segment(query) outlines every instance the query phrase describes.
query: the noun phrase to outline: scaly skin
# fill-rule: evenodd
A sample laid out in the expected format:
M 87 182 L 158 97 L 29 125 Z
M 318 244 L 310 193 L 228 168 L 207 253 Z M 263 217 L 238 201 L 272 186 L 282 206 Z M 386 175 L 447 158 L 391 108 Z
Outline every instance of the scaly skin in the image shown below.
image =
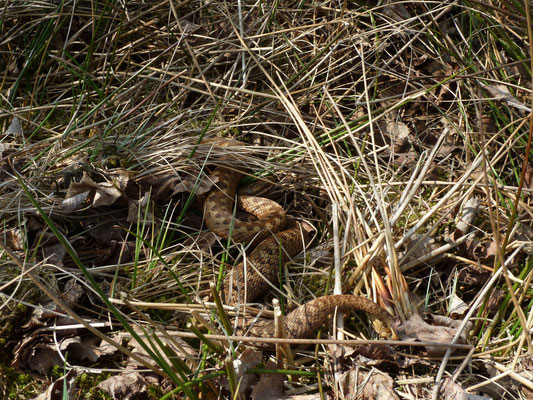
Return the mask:
M 267 291 L 269 285 L 265 279 L 274 284 L 278 283 L 278 274 L 280 261 L 282 265 L 302 251 L 309 238 L 307 230 L 299 224 L 294 224 L 290 229 L 271 235 L 285 225 L 285 214 L 278 204 L 267 200 L 267 204 L 263 205 L 260 199 L 255 198 L 248 201 L 248 210 L 261 219 L 252 222 L 242 221 L 235 219 L 231 237 L 236 242 L 248 242 L 253 239 L 262 241 L 246 259 L 246 271 L 243 262 L 234 267 L 224 281 L 224 296 L 227 304 L 239 304 L 251 302 Z M 284 318 L 285 330 L 288 338 L 305 338 L 324 323 L 337 308 L 339 312 L 358 310 L 367 312 L 388 323 L 394 320 L 388 312 L 372 301 L 364 297 L 352 295 L 331 295 L 317 298 L 301 306 L 290 313 Z M 214 187 L 205 199 L 204 216 L 207 226 L 221 237 L 228 238 L 229 228 L 232 220 L 236 187 L 241 177 L 240 173 L 218 166 L 212 175 L 216 182 Z M 258 320 L 250 327 L 251 319 L 243 319 L 238 331 L 259 337 L 275 337 L 274 320 Z M 280 245 L 283 250 L 280 256 Z
M 344 313 L 356 310 L 366 312 L 387 323 L 391 323 L 395 320 L 387 311 L 372 301 L 362 296 L 350 295 L 327 295 L 312 300 L 290 312 L 284 319 L 286 337 L 290 339 L 302 339 L 308 337 L 326 321 L 329 316 L 336 311 Z M 247 334 L 254 337 L 262 337 L 264 338 L 275 337 L 275 324 L 274 320 L 259 319 L 256 321 L 248 317 L 240 328 L 238 333 Z
M 207 195 L 204 205 L 204 216 L 207 226 L 218 235 L 225 238 L 229 237 L 229 229 L 232 222 L 236 188 L 242 174 L 219 166 L 210 176 L 215 182 L 215 186 Z M 230 238 L 235 242 L 249 242 L 253 239 L 258 242 L 283 228 L 285 221 L 285 214 L 280 205 L 267 199 L 245 196 L 240 207 L 259 218 L 259 221 L 242 221 L 235 218 Z

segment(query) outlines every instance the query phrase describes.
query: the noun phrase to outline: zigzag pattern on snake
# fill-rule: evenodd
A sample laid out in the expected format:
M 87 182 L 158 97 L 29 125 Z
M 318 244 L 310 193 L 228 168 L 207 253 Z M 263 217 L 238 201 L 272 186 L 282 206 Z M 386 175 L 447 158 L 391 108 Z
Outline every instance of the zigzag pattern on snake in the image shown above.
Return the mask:
M 252 222 L 235 219 L 233 213 L 236 188 L 242 174 L 223 167 L 217 167 L 211 175 L 216 186 L 207 194 L 204 205 L 204 216 L 207 226 L 218 235 L 227 239 L 232 225 L 231 239 L 236 242 L 248 242 L 253 239 L 257 242 L 261 241 L 248 257 L 246 264 L 243 262 L 234 267 L 224 280 L 224 299 L 227 304 L 241 304 L 254 301 L 269 288 L 267 280 L 276 285 L 278 280 L 278 266 L 301 252 L 309 239 L 309 232 L 299 223 L 294 223 L 287 229 L 272 235 L 286 226 L 285 213 L 279 204 L 272 202 L 266 204 L 257 198 L 246 197 L 238 206 L 262 219 Z M 341 312 L 356 310 L 368 312 L 384 322 L 390 323 L 395 320 L 386 310 L 367 298 L 354 295 L 330 295 L 317 298 L 299 307 L 284 317 L 285 332 L 288 338 L 296 339 L 309 337 L 317 328 L 321 326 L 336 309 Z M 274 320 L 256 320 L 250 328 L 250 319 L 241 319 L 239 332 L 258 337 L 275 337 Z M 282 248 L 280 261 L 280 243 Z

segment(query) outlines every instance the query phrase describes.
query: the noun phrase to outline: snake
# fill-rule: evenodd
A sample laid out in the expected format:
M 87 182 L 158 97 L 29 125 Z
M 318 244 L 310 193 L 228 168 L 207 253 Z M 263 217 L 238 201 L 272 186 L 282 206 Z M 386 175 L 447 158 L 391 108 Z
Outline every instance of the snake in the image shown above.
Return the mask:
M 277 285 L 279 267 L 303 251 L 309 241 L 311 230 L 310 225 L 287 218 L 283 209 L 279 204 L 271 200 L 250 196 L 239 197 L 237 206 L 259 219 L 252 221 L 241 220 L 235 217 L 234 212 L 236 190 L 243 173 L 223 166 L 217 166 L 210 176 L 215 185 L 208 193 L 204 201 L 204 219 L 208 228 L 222 238 L 235 242 L 258 243 L 246 260 L 234 266 L 224 279 L 222 292 L 224 301 L 231 306 L 252 302 L 265 293 L 271 285 Z M 391 323 L 395 320 L 385 309 L 366 297 L 348 294 L 338 294 L 318 297 L 298 307 L 283 318 L 284 332 L 288 339 L 305 339 L 327 321 L 328 317 L 336 311 L 343 313 L 356 310 L 366 312 L 386 323 Z M 275 320 L 242 318 L 237 330 L 254 337 L 265 338 L 275 337 Z

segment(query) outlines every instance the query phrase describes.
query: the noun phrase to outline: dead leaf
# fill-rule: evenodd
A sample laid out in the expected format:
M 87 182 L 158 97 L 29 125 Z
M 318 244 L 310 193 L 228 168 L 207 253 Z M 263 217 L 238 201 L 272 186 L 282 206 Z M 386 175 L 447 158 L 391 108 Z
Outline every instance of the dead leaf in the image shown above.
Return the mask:
M 462 322 L 449 319 L 451 318 L 436 315 L 432 316 L 434 324 L 430 324 L 426 322 L 417 314 L 413 314 L 409 319 L 400 323 L 393 327 L 395 331 L 402 340 L 406 340 L 441 343 L 451 343 L 457 331 L 457 326 Z M 434 355 L 442 354 L 447 349 L 440 347 L 428 346 L 426 349 L 429 354 Z M 472 328 L 471 322 L 464 330 L 456 343 L 462 344 L 466 343 L 466 338 L 468 333 Z
M 148 192 L 139 200 L 130 200 L 128 203 L 128 211 L 127 222 L 134 223 L 138 221 L 151 225 L 155 221 L 155 217 L 153 213 L 152 207 L 148 203 L 150 197 Z
M 489 298 L 487 302 L 486 308 L 489 313 L 495 313 L 499 308 L 502 303 L 502 302 L 506 295 L 506 291 L 500 288 L 493 288 L 490 293 Z
M 79 209 L 86 200 L 90 194 L 90 190 L 88 190 L 81 193 L 75 195 L 69 198 L 63 200 L 62 205 L 62 209 L 65 211 L 73 211 Z
M 180 337 L 173 335 L 169 332 L 171 339 L 168 338 L 159 334 L 157 335 L 159 340 L 180 358 L 187 363 L 189 359 L 196 357 L 197 353 L 191 346 Z M 132 338 L 129 343 L 133 353 L 153 366 L 157 366 L 157 364 L 136 339 Z M 139 367 L 145 367 L 133 359 L 129 359 L 127 363 L 128 368 L 132 369 Z M 145 333 L 139 328 L 134 328 L 141 338 L 145 338 Z M 171 364 L 171 360 L 165 355 L 165 359 L 167 363 Z M 160 349 L 159 349 L 158 350 L 161 354 L 165 353 Z M 150 345 L 149 344 L 148 340 L 145 341 Z
M 261 376 L 258 383 L 252 386 L 251 400 L 270 400 L 285 399 L 284 392 L 283 383 L 285 379 L 283 375 L 279 374 L 261 374 Z M 267 369 L 278 369 L 277 365 L 273 361 L 269 360 L 266 366 Z
M 500 248 L 497 241 L 493 238 L 479 241 L 473 241 L 467 250 L 469 258 L 478 261 L 483 264 L 493 264 L 494 260 L 497 255 Z
M 481 199 L 477 197 L 472 197 L 466 202 L 462 208 L 461 214 L 456 225 L 456 230 L 460 232 L 460 236 L 462 236 L 469 232 L 476 217 L 480 207 L 481 203 Z M 459 238 L 454 238 L 456 241 Z
M 10 229 L 2 233 L 2 237 L 4 237 L 6 245 L 10 248 L 15 251 L 20 251 L 24 250 L 24 236 L 21 229 L 17 228 L 13 229 Z
M 105 346 L 101 347 L 101 340 L 95 336 L 90 335 L 82 336 L 74 336 L 62 338 L 54 337 L 53 333 L 41 331 L 33 333 L 20 342 L 15 348 L 14 352 L 15 356 L 12 362 L 12 367 L 22 370 L 30 370 L 35 372 L 40 375 L 46 375 L 52 366 L 64 364 L 64 357 L 68 353 L 67 357 L 70 362 L 79 363 L 88 360 L 92 363 L 96 362 L 103 355 L 111 354 L 114 351 Z
M 528 189 L 533 189 L 533 166 L 529 161 L 526 165 L 526 170 L 524 176 L 524 187 Z M 532 196 L 532 192 L 526 191 L 525 192 L 526 194 L 531 197 Z
M 246 374 L 246 370 L 256 367 L 262 360 L 262 353 L 249 347 L 235 360 L 233 360 L 233 367 L 235 371 L 236 380 L 239 386 L 238 393 L 244 394 L 249 391 L 252 386 L 257 382 L 257 376 L 253 374 Z M 219 384 L 229 390 L 230 388 L 229 382 L 226 377 L 222 377 Z
M 403 153 L 407 150 L 408 146 L 408 140 L 410 131 L 406 124 L 397 119 L 389 118 L 385 121 L 378 122 L 378 125 L 382 134 L 389 138 L 394 154 Z
M 494 381 L 490 382 L 484 382 L 487 384 L 483 386 L 483 393 L 490 399 L 502 399 L 506 398 L 506 394 L 512 393 L 512 394 L 521 392 L 521 387 L 523 387 L 520 383 L 514 380 L 512 376 L 507 375 L 503 374 L 499 369 L 494 367 L 491 363 L 485 363 L 488 373 L 488 378 L 498 378 Z M 510 365 L 506 366 L 511 370 Z M 487 377 L 484 379 L 487 380 Z
M 178 171 L 178 174 L 167 174 L 163 176 L 146 176 L 141 178 L 139 182 L 144 188 L 148 186 L 153 194 L 154 199 L 158 202 L 168 202 L 174 196 L 181 193 L 194 193 L 198 196 L 204 195 L 212 188 L 216 181 L 202 173 L 202 170 L 198 167 L 194 166 Z
M 354 347 L 350 346 L 330 345 L 329 348 L 331 353 L 335 358 L 340 359 L 343 364 L 356 365 L 367 367 L 377 366 L 385 362 L 396 362 L 397 358 L 398 358 L 390 346 L 386 345 L 367 345 Z
M 46 320 L 58 317 L 58 314 L 63 314 L 64 310 L 53 301 L 49 301 L 42 306 L 35 308 L 29 322 L 23 328 L 31 328 L 37 326 L 45 326 Z M 85 294 L 85 290 L 83 286 L 77 283 L 75 278 L 72 278 L 66 283 L 62 292 L 62 299 L 66 305 L 73 309 L 77 308 L 78 304 L 81 300 L 81 297 Z M 64 324 L 72 323 L 70 316 L 64 320 Z M 55 324 L 61 324 L 63 321 L 56 321 Z
M 406 248 L 405 252 L 400 261 L 401 266 L 402 265 L 414 260 L 419 259 L 425 256 L 433 251 L 438 248 L 438 246 L 433 238 L 425 234 L 416 234 L 416 233 L 411 236 L 410 240 L 406 244 Z
M 23 135 L 23 131 L 19 118 L 16 116 L 14 116 L 12 121 L 6 131 L 5 130 L 5 135 L 21 136 Z
M 63 266 L 63 259 L 66 253 L 65 247 L 60 243 L 56 243 L 49 246 L 45 246 L 41 247 L 42 254 L 47 263 L 52 264 L 58 266 Z
M 483 85 L 483 88 L 489 92 L 496 100 L 504 100 L 508 105 L 517 109 L 524 112 L 529 113 L 531 112 L 531 108 L 527 106 L 514 97 L 509 91 L 508 86 L 504 85 Z
M 469 306 L 459 297 L 457 293 L 454 293 L 452 297 L 451 302 L 449 308 L 449 313 L 451 317 L 455 318 L 459 318 L 463 316 L 469 309 Z
M 130 372 L 120 375 L 115 375 L 98 384 L 98 388 L 106 393 L 115 399 L 131 400 L 139 398 L 147 392 L 149 384 L 144 377 L 144 376 L 137 372 Z
M 95 336 L 91 336 L 83 337 L 76 336 L 71 338 L 67 338 L 61 341 L 59 348 L 64 355 L 67 351 L 69 360 L 73 360 L 82 361 L 87 359 L 93 363 L 98 360 L 98 356 L 95 351 L 97 343 L 101 340 Z
M 469 395 L 460 385 L 453 381 L 449 378 L 444 378 L 442 383 L 439 389 L 439 395 L 442 400 L 468 400 L 470 399 Z
M 62 360 L 55 349 L 50 349 L 51 335 L 32 335 L 19 342 L 14 351 L 14 358 L 11 364 L 12 367 L 21 370 L 27 369 L 35 372 L 40 375 L 45 375 L 51 367 L 62 363 Z
M 114 204 L 122 195 L 121 191 L 116 188 L 112 183 L 104 182 L 96 183 L 85 171 L 80 182 L 72 182 L 69 186 L 67 193 L 63 202 L 63 206 L 66 210 L 71 211 L 73 206 L 80 204 L 80 200 L 83 196 L 75 200 L 67 201 L 71 198 L 83 194 L 86 198 L 89 194 L 93 194 L 92 201 L 92 205 L 96 207 L 101 206 L 106 206 Z
M 352 368 L 341 375 L 337 380 L 341 393 L 343 399 L 352 400 L 382 400 L 399 399 L 393 388 L 393 381 L 391 377 L 376 370 L 368 372 L 358 368 Z
M 125 242 L 123 241 L 111 240 L 109 246 L 107 246 L 107 253 L 102 256 L 95 261 L 95 265 L 99 266 L 108 265 L 117 265 L 127 263 L 133 260 L 135 255 L 136 243 L 135 241 L 129 241 Z
M 62 400 L 66 399 L 71 400 L 75 400 L 76 379 L 77 375 L 75 369 L 70 369 L 67 374 L 53 382 L 47 389 L 46 391 L 35 398 L 34 400 Z M 64 385 L 66 385 L 67 393 L 63 393 Z

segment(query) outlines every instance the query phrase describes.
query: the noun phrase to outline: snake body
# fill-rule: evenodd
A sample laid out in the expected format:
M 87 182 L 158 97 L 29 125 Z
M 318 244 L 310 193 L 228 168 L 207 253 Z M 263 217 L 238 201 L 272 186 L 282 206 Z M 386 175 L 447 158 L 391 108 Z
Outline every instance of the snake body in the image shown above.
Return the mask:
M 234 203 L 236 188 L 242 174 L 224 167 L 217 167 L 212 175 L 215 186 L 207 195 L 204 206 L 204 216 L 206 224 L 212 231 L 224 238 L 231 236 L 232 240 L 238 242 L 248 242 L 253 239 L 261 241 L 247 258 L 246 263 L 242 262 L 233 268 L 224 281 L 224 297 L 227 304 L 240 304 L 253 301 L 268 289 L 269 283 L 277 285 L 279 267 L 302 251 L 309 238 L 308 228 L 298 223 L 294 223 L 287 229 L 273 235 L 273 232 L 283 229 L 286 223 L 284 211 L 279 204 L 272 202 L 265 205 L 259 199 L 247 198 L 240 206 L 260 218 L 256 221 L 242 221 L 234 218 Z M 356 310 L 368 312 L 384 322 L 392 322 L 393 318 L 386 310 L 367 298 L 353 295 L 330 295 L 317 298 L 295 309 L 284 318 L 286 338 L 308 338 L 317 328 L 321 326 L 336 309 L 341 312 Z M 259 337 L 275 337 L 274 320 L 251 320 L 244 317 L 239 324 L 238 331 Z
M 264 239 L 272 233 L 283 229 L 285 222 L 285 212 L 279 204 L 272 201 L 264 202 L 252 196 L 239 196 L 239 208 L 261 219 L 257 221 L 244 221 L 235 219 L 233 214 L 236 188 L 243 174 L 219 166 L 211 173 L 211 178 L 215 184 L 215 188 L 208 193 L 204 205 L 204 218 L 208 227 L 219 236 L 226 238 L 230 235 L 230 227 L 234 226 L 231 230 L 231 239 L 235 242 L 248 242 L 253 239 L 257 241 Z

